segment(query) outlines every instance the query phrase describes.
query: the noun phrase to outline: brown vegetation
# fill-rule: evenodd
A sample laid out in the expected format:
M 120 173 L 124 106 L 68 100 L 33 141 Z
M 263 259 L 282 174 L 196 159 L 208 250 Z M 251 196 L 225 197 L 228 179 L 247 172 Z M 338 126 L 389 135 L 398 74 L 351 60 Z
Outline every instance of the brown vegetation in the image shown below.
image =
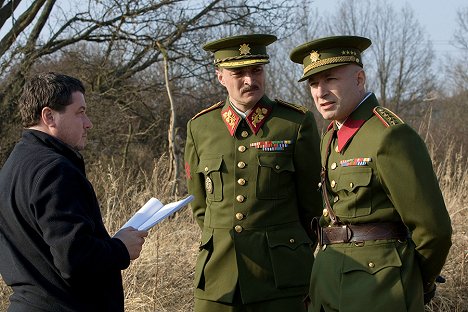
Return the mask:
M 200 232 L 188 208 L 184 208 L 173 217 L 165 220 L 150 231 L 140 258 L 132 262 L 129 268 L 123 272 L 127 312 L 176 312 L 193 310 L 193 291 L 192 282 Z M 435 161 L 435 167 L 453 224 L 453 245 L 442 274 L 447 279 L 447 283 L 438 285 L 436 297 L 425 311 L 454 312 L 468 311 L 468 233 L 466 227 L 468 216 L 468 159 L 462 150 L 451 143 L 443 160 Z M 98 162 L 88 168 L 90 178 L 95 186 L 102 208 L 103 217 L 110 233 L 114 233 L 132 214 L 152 196 L 159 198 L 163 203 L 177 199 L 170 197 L 171 186 L 167 181 L 168 158 L 163 156 L 155 162 L 153 172 L 146 174 L 137 168 L 124 170 L 111 162 L 106 164 Z M 0 281 L 0 311 L 6 310 L 10 289 Z

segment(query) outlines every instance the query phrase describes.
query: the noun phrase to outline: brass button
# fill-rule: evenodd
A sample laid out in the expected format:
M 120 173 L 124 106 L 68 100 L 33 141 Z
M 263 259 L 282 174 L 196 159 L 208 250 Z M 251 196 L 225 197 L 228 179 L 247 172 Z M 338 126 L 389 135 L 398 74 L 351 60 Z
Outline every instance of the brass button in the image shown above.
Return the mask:
M 333 200 L 334 204 L 335 203 L 339 200 L 339 196 L 335 196 Z
M 238 195 L 236 198 L 236 200 L 240 203 L 244 202 L 245 198 L 243 195 Z
M 208 172 L 209 168 L 207 167 L 205 167 L 204 170 L 206 172 Z
M 354 186 L 355 185 L 351 182 L 350 181 L 349 185 L 352 189 Z
M 333 180 L 331 182 L 331 187 L 335 188 L 334 187 L 336 186 L 336 182 L 337 181 Z
M 239 161 L 237 165 L 239 169 L 240 167 L 241 169 L 245 168 L 246 165 L 245 162 L 240 161 L 240 163 Z
M 294 238 L 290 238 L 289 242 L 292 244 L 296 242 L 295 241 Z
M 238 151 L 242 153 L 243 152 L 246 150 L 246 147 L 242 145 L 238 147 Z
M 239 233 L 243 231 L 243 230 L 242 226 L 238 225 L 237 224 L 234 228 L 237 233 Z
M 337 164 L 335 162 L 331 164 L 331 169 L 333 170 L 337 168 Z
M 278 171 L 280 168 L 280 166 L 279 165 L 275 165 L 275 167 Z
M 374 268 L 375 266 L 376 265 L 372 262 L 369 262 L 368 264 L 369 268 Z
M 241 178 L 239 179 L 238 179 L 237 183 L 242 186 L 246 184 L 246 180 L 242 178 Z
M 328 215 L 328 211 L 326 208 L 322 210 L 324 211 L 322 212 L 324 217 L 327 217 Z
M 235 216 L 237 220 L 241 220 L 245 217 L 244 216 L 242 213 L 238 212 Z
M 244 130 L 244 131 L 241 132 L 241 136 L 244 138 L 248 137 L 249 133 L 248 132 Z

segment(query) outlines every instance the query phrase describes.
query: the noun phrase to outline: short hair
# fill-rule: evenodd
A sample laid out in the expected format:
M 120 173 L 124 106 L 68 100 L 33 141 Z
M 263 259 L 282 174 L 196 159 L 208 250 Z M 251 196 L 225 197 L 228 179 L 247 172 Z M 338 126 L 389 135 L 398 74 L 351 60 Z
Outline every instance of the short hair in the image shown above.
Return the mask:
M 30 127 L 38 124 L 40 120 L 43 107 L 48 107 L 56 111 L 63 112 L 66 107 L 72 103 L 72 93 L 77 92 L 85 93 L 85 89 L 83 84 L 79 79 L 66 75 L 52 72 L 38 74 L 34 76 L 25 84 L 22 94 L 19 99 L 19 106 L 23 127 Z

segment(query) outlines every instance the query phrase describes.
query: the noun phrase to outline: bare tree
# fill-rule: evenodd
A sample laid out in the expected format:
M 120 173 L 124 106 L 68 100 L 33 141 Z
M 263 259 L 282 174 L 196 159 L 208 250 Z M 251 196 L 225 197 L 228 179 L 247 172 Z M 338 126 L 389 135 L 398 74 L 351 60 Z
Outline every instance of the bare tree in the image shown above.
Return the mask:
M 330 20 L 334 23 L 328 23 L 326 28 L 328 33 L 338 35 L 360 35 L 370 38 L 374 44 L 364 54 L 365 65 L 370 69 L 367 74 L 371 74 L 368 80 L 370 86 L 380 96 L 382 105 L 387 106 L 398 112 L 414 112 L 415 105 L 422 103 L 435 88 L 434 77 L 431 71 L 431 67 L 434 55 L 430 41 L 426 37 L 411 8 L 407 7 L 397 10 L 386 1 L 352 0 L 342 2 L 339 10 Z
M 450 60 L 446 67 L 448 70 L 449 76 L 452 83 L 455 95 L 460 94 L 468 90 L 468 66 L 466 60 L 468 57 L 468 7 L 462 7 L 457 12 L 457 28 L 453 36 L 453 45 L 460 50 L 461 55 L 458 59 L 454 60 Z
M 126 113 L 133 112 L 132 119 L 124 120 L 133 126 L 120 127 L 113 137 L 123 136 L 128 148 L 134 139 L 145 135 L 161 121 L 145 122 L 147 128 L 142 128 L 144 119 L 153 116 L 155 111 L 160 110 L 163 104 L 169 112 L 167 100 L 158 95 L 164 92 L 163 67 L 158 65 L 163 63 L 163 56 L 156 42 L 167 49 L 171 83 L 174 87 L 174 102 L 183 96 L 188 96 L 189 91 L 177 88 L 178 84 L 199 79 L 208 81 L 209 56 L 200 48 L 203 43 L 220 36 L 243 32 L 265 31 L 271 33 L 280 33 L 289 27 L 287 22 L 290 17 L 286 12 L 295 5 L 283 0 L 270 1 L 262 0 L 203 0 L 199 1 L 181 0 L 154 1 L 150 0 L 98 0 L 72 2 L 61 0 L 36 0 L 32 2 L 19 1 L 0 2 L 1 26 L 11 28 L 1 39 L 0 68 L 0 131 L 10 139 L 19 131 L 12 121 L 17 117 L 16 100 L 27 77 L 44 64 L 64 57 L 74 59 L 75 65 L 70 71 L 87 74 L 82 76 L 92 93 L 113 104 L 113 108 Z M 142 109 L 138 113 L 133 105 L 144 93 L 152 93 L 151 99 L 137 105 Z M 2 138 L 0 157 L 2 161 L 11 143 Z M 14 12 L 22 3 L 31 3 L 17 18 Z M 191 96 L 201 98 L 203 93 Z M 12 23 L 4 23 L 9 17 Z

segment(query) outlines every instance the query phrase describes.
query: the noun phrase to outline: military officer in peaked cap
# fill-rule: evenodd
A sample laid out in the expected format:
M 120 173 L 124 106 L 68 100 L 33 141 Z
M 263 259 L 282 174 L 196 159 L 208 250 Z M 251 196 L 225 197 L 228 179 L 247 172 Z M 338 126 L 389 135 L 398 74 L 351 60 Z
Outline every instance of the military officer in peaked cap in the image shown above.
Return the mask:
M 302 106 L 267 98 L 264 90 L 265 78 L 264 65 L 270 61 L 265 47 L 275 41 L 275 35 L 253 34 L 225 38 L 206 44 L 203 49 L 213 52 L 217 78 L 227 91 L 227 98 L 195 115 L 188 123 L 185 153 L 185 162 L 188 190 L 195 198 L 191 205 L 194 216 L 202 231 L 201 240 L 195 271 L 195 311 L 226 311 L 285 312 L 306 311 L 303 300 L 307 295 L 316 239 L 310 229 L 310 223 L 314 216 L 320 215 L 322 210 L 321 196 L 316 186 L 320 178 L 319 136 L 313 114 Z
M 413 129 L 390 110 L 380 106 L 374 94 L 365 90 L 366 77 L 363 67 L 361 53 L 371 45 L 370 39 L 354 36 L 335 36 L 315 40 L 294 48 L 290 56 L 292 61 L 303 65 L 303 75 L 299 81 L 307 80 L 316 107 L 323 117 L 331 122 L 321 142 L 322 178 L 320 183 L 325 208 L 317 226 L 321 247 L 316 257 L 311 278 L 309 311 L 419 311 L 424 312 L 424 302 L 428 302 L 434 296 L 436 279 L 443 266 L 451 244 L 451 223 L 425 143 Z

